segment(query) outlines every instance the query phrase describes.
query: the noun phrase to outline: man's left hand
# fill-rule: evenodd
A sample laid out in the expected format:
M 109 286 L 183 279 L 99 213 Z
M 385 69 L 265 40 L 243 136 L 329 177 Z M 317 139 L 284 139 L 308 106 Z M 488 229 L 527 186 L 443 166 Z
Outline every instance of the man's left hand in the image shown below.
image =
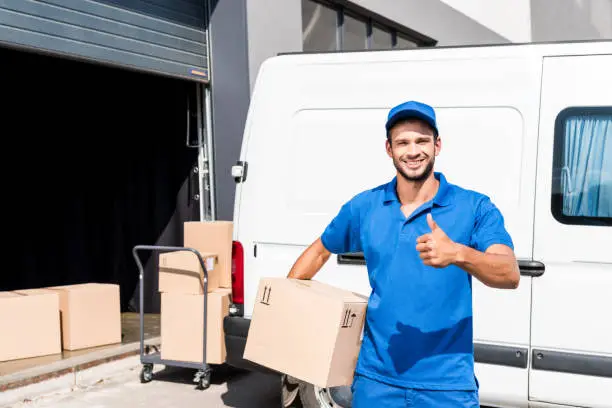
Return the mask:
M 427 216 L 427 222 L 432 232 L 423 235 L 418 238 L 416 248 L 425 265 L 441 268 L 447 266 L 455 261 L 458 250 L 455 242 L 451 240 L 441 228 L 434 221 L 430 212 Z

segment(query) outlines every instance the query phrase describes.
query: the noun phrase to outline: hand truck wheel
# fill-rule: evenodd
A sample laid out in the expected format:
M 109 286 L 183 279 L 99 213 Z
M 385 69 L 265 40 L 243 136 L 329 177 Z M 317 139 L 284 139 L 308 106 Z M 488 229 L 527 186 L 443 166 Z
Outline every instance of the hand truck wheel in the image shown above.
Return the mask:
M 140 382 L 143 383 L 147 383 L 151 381 L 153 377 L 153 364 L 144 364 L 140 374 Z
M 201 390 L 205 390 L 209 388 L 211 380 L 211 371 L 209 370 L 205 371 L 201 370 L 199 370 L 196 374 L 193 381 L 197 383 L 196 389 Z

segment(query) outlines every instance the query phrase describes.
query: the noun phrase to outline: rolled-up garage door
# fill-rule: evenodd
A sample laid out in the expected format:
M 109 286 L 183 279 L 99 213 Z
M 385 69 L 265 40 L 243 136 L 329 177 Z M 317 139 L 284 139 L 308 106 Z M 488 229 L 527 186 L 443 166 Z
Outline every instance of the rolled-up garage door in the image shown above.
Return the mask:
M 207 62 L 207 52 L 205 19 L 205 0 L 0 0 L 0 45 L 24 48 L 140 70 L 205 82 L 209 80 Z M 1 64 L 11 63 L 2 60 Z M 44 76 L 43 66 L 40 74 Z

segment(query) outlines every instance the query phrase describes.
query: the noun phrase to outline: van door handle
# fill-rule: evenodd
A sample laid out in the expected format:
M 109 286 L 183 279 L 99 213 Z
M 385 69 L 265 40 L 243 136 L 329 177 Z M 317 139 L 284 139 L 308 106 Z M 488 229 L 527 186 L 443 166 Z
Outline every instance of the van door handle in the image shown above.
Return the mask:
M 545 271 L 545 267 L 544 263 L 538 261 L 528 260 L 518 260 L 519 270 L 520 268 L 520 274 L 523 276 L 538 277 L 543 275 Z
M 538 277 L 543 275 L 545 270 L 545 266 L 542 262 L 529 260 L 518 260 L 518 263 L 521 275 L 525 276 Z M 337 263 L 345 265 L 366 265 L 366 261 L 364 255 L 360 251 L 355 253 L 349 253 L 339 254 L 337 258 Z
M 366 265 L 366 261 L 363 252 L 357 252 L 355 253 L 349 253 L 339 254 L 337 258 L 337 263 L 347 265 Z

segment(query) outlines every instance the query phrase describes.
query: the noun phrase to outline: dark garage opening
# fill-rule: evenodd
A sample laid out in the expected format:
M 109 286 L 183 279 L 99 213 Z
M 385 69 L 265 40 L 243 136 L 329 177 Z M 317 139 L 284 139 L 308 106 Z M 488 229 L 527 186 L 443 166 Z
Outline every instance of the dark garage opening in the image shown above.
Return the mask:
M 138 271 L 130 250 L 137 244 L 182 245 L 182 222 L 199 218 L 197 202 L 190 201 L 194 183 L 190 176 L 197 161 L 197 149 L 186 147 L 188 96 L 195 98 L 195 83 L 4 48 L 0 48 L 0 78 L 3 193 L 2 229 L 5 263 L 0 274 L 0 291 L 91 282 L 115 283 L 120 285 L 122 312 L 137 310 Z M 146 268 L 145 293 L 145 311 L 159 313 L 154 256 Z M 143 253 L 143 260 L 147 260 L 152 253 Z

